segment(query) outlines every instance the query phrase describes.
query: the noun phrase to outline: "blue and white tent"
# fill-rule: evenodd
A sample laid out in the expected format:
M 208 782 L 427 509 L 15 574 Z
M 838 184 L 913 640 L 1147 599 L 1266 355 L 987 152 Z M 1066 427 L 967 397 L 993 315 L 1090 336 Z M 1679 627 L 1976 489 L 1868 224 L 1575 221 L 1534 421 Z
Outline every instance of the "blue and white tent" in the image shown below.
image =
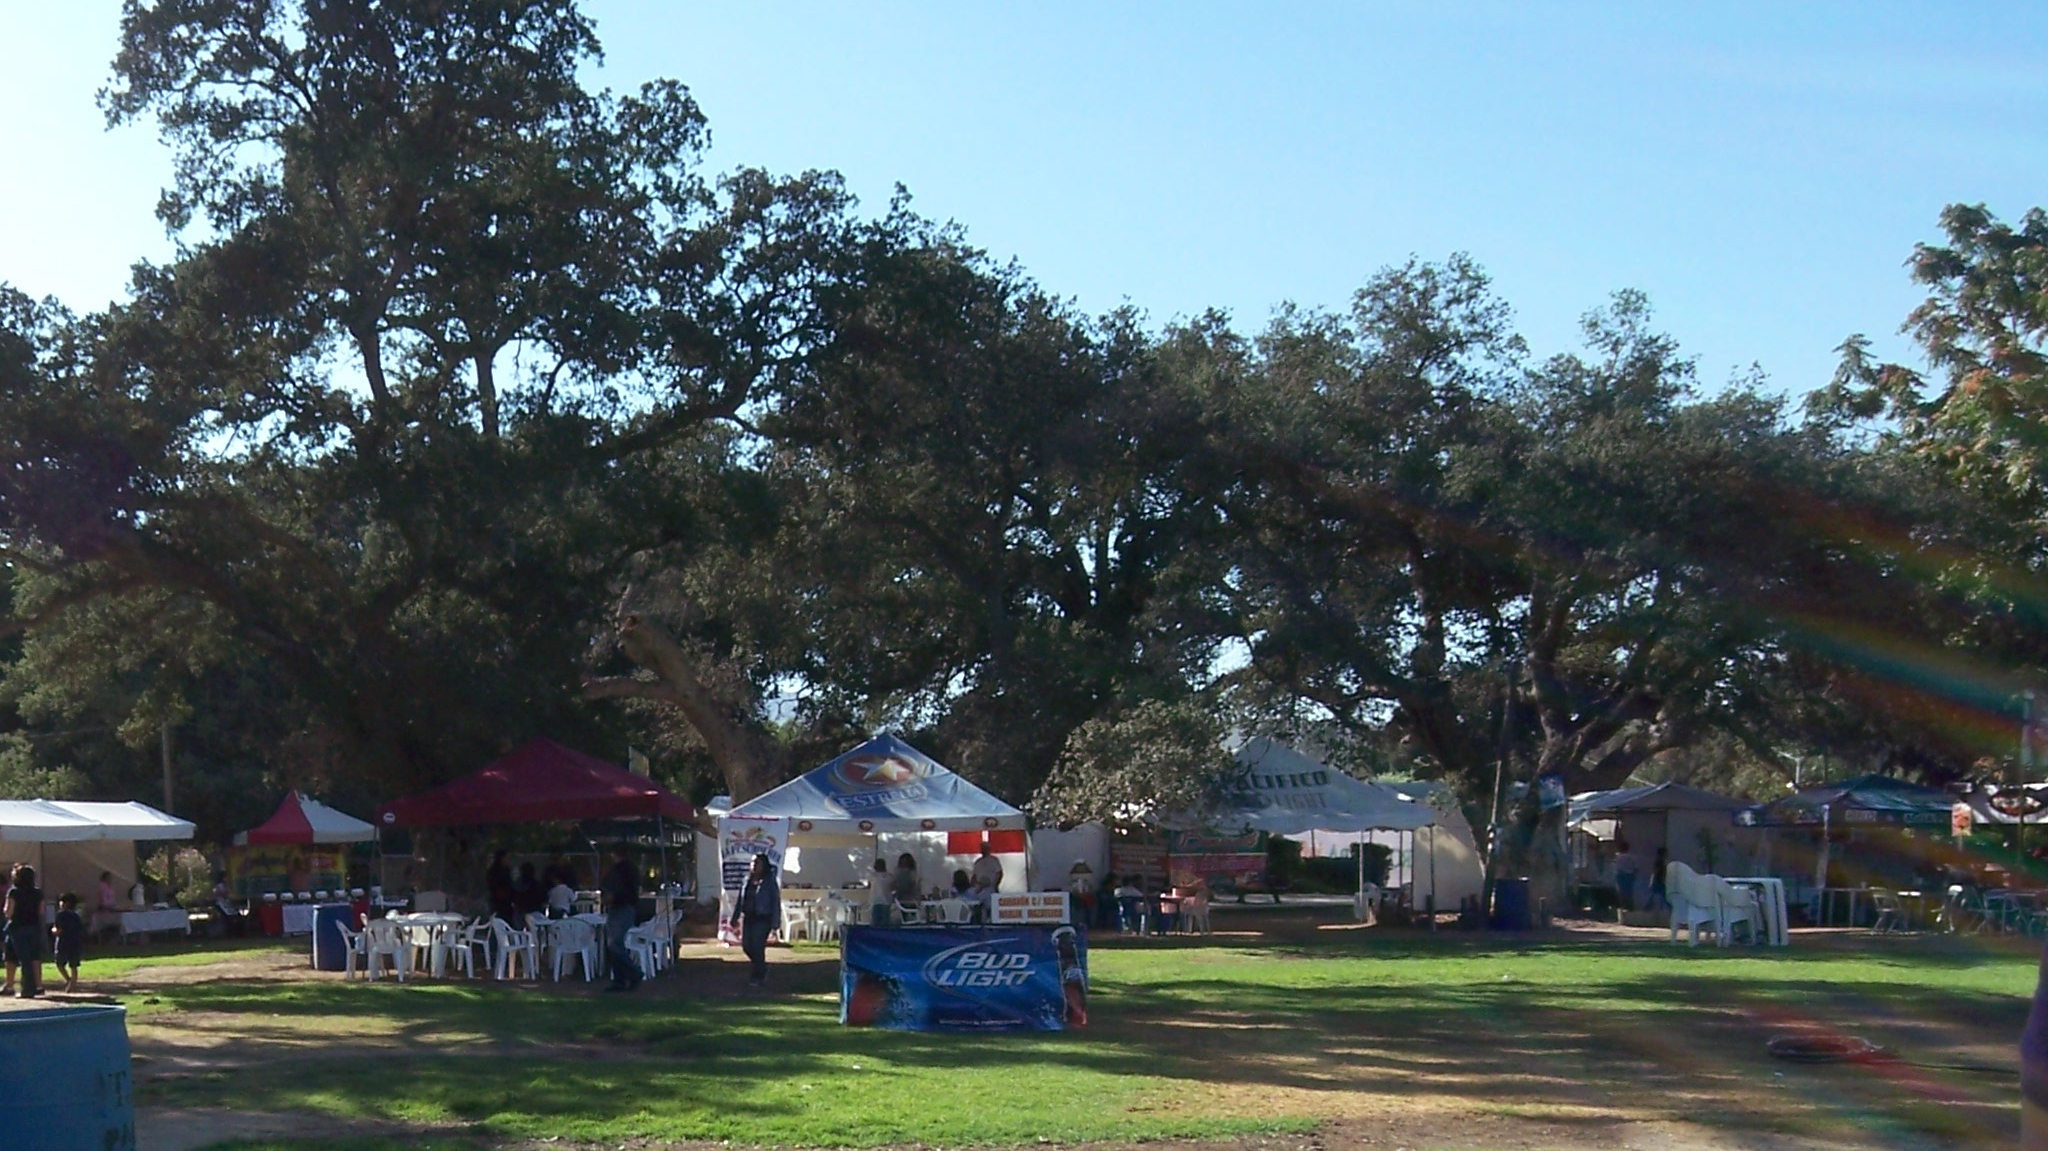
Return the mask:
M 1025 815 L 894 736 L 883 734 L 789 782 L 733 808 L 726 817 L 787 818 L 795 833 L 877 833 L 1022 830 L 1027 826 Z

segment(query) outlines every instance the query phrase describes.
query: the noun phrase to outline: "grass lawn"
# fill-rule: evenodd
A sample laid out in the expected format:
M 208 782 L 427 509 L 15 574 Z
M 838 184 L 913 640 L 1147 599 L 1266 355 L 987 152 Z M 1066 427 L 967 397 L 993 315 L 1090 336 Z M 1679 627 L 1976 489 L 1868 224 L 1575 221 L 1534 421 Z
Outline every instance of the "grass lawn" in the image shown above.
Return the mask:
M 345 1146 L 423 1148 L 558 1137 L 565 1141 L 714 1140 L 785 1146 L 959 1145 L 1233 1136 L 1404 1112 L 1517 1116 L 1563 1125 L 1620 1119 L 1802 1134 L 1889 1147 L 2002 1145 L 2017 1127 L 2012 1049 L 2034 982 L 2033 956 L 1971 939 L 1855 939 L 1770 953 L 1561 938 L 1518 944 L 1482 937 L 1308 931 L 1288 939 L 1095 947 L 1090 1028 L 1061 1035 L 953 1036 L 847 1030 L 836 1025 L 836 962 L 831 950 L 800 948 L 774 970 L 779 994 L 740 995 L 736 967 L 706 952 L 650 994 L 628 997 L 471 983 L 344 985 L 338 978 L 182 980 L 135 991 L 137 1050 L 199 1053 L 144 1063 L 140 1104 L 287 1111 L 421 1125 L 429 1137 Z M 1765 1037 L 1792 1029 L 1848 1030 L 1894 1047 L 1912 1063 L 1881 1068 L 1774 1065 L 1761 1050 Z

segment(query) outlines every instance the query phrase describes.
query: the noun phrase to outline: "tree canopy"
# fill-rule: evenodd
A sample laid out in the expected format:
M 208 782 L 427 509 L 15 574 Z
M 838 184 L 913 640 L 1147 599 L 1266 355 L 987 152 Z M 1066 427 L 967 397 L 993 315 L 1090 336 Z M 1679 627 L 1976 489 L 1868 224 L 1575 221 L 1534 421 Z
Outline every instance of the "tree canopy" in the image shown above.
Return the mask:
M 1860 337 L 1803 410 L 1754 380 L 1708 389 L 1640 294 L 1624 291 L 1588 315 L 1578 351 L 1536 358 L 1475 260 L 1411 261 L 1371 274 L 1341 312 L 1283 306 L 1254 332 L 1217 313 L 1158 322 L 1134 309 L 1093 317 L 899 196 L 869 212 L 828 172 L 706 171 L 707 122 L 682 83 L 658 79 L 627 95 L 587 87 L 596 34 L 572 4 L 527 0 L 131 0 L 103 104 L 111 121 L 155 123 L 177 162 L 159 213 L 180 242 L 173 260 L 137 265 L 127 299 L 91 315 L 0 291 L 0 792 L 151 796 L 161 754 L 179 765 L 179 809 L 215 836 L 260 819 L 288 786 L 362 806 L 461 774 L 537 733 L 614 756 L 640 746 L 677 787 L 752 796 L 879 728 L 901 730 L 975 781 L 1054 820 L 1200 798 L 1230 734 L 1294 735 L 1352 767 L 1448 779 L 1483 817 L 1510 783 L 1553 773 L 1579 791 L 1718 756 L 1753 774 L 1809 753 L 1945 780 L 2011 748 L 2014 697 L 2048 662 L 2042 587 L 2045 222 L 1953 207 L 1912 265 L 1930 297 L 1908 320 L 1930 370 L 1875 363 Z M 1510 821 L 1531 843 L 1541 814 Z

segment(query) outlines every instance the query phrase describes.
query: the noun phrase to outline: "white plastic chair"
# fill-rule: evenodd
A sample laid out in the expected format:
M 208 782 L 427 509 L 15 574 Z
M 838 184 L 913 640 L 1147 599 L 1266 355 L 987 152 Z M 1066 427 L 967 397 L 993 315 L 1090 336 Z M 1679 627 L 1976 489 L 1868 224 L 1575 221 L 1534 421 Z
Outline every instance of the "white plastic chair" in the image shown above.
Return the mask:
M 661 970 L 661 944 L 650 928 L 653 924 L 644 924 L 628 930 L 624 942 L 625 948 L 631 953 L 643 979 L 652 978 Z
M 554 922 L 552 929 L 551 954 L 554 981 L 561 981 L 567 961 L 573 958 L 580 960 L 585 982 L 595 979 L 599 956 L 599 948 L 596 930 L 589 924 L 573 918 Z
M 922 925 L 924 921 L 921 905 L 915 904 L 906 904 L 899 901 L 893 904 L 893 914 L 897 923 L 906 926 Z
M 1210 899 L 1206 893 L 1184 897 L 1180 905 L 1183 930 L 1188 933 L 1210 934 L 1211 930 Z
M 786 941 L 794 941 L 799 935 L 807 932 L 814 915 L 813 902 L 805 900 L 784 900 L 782 906 L 782 921 L 781 936 Z
M 1702 875 L 1681 862 L 1673 861 L 1667 865 L 1666 894 L 1671 907 L 1670 938 L 1675 943 L 1680 926 L 1687 928 L 1690 945 L 1697 946 L 1701 928 L 1707 928 L 1715 935 L 1718 946 L 1728 946 L 1734 925 L 1747 924 L 1753 942 L 1761 939 L 1762 914 L 1755 893 L 1735 886 L 1717 875 Z
M 501 918 L 493 917 L 490 923 L 491 946 L 494 957 L 494 977 L 501 981 L 509 978 L 516 958 L 526 979 L 538 979 L 538 945 L 533 932 L 514 929 Z
M 451 963 L 460 967 L 467 978 L 476 978 L 475 955 L 477 949 L 483 949 L 486 965 L 490 961 L 491 943 L 487 924 L 480 919 L 458 927 L 452 925 L 441 928 L 437 944 L 445 954 L 444 963 Z
M 387 920 L 373 920 L 365 925 L 363 936 L 365 941 L 363 954 L 368 980 L 375 981 L 378 977 L 383 959 L 388 958 L 399 982 L 403 983 L 411 972 L 412 947 L 397 925 Z
M 358 960 L 362 961 L 366 975 L 368 967 L 366 947 L 367 941 L 365 932 L 360 930 L 351 930 L 346 923 L 337 923 L 335 927 L 344 944 L 345 980 L 351 980 L 355 977 Z

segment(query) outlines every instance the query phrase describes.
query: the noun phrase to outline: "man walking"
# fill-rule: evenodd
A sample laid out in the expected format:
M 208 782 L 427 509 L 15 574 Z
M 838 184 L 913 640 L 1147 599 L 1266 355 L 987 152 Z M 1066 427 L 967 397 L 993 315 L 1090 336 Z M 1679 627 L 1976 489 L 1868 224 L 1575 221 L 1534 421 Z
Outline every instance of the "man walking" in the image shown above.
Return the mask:
M 602 891 L 606 901 L 605 940 L 613 978 L 606 991 L 632 991 L 641 983 L 642 976 L 635 958 L 626 945 L 627 934 L 637 925 L 639 890 L 639 873 L 633 862 L 630 848 L 622 843 L 614 848 L 614 863 L 603 878 Z

